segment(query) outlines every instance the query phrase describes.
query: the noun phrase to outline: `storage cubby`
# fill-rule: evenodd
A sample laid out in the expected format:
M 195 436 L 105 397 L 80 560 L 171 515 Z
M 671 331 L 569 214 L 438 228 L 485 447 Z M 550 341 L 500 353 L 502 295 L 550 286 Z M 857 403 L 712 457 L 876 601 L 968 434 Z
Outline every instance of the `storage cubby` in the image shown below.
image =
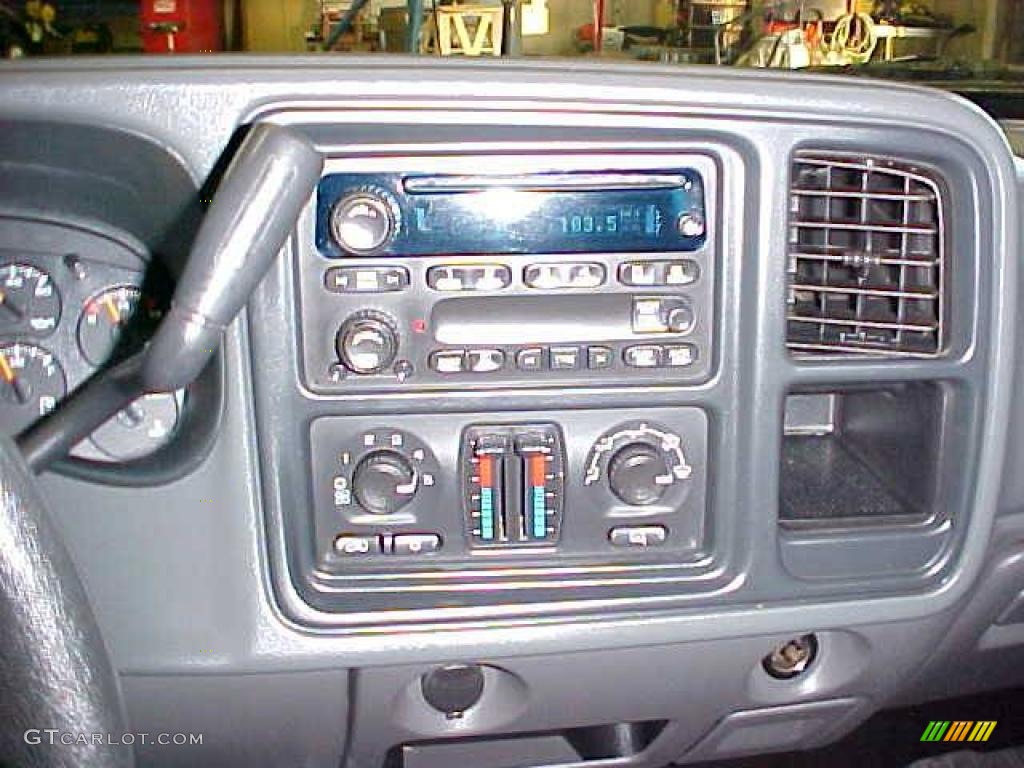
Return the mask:
M 953 425 L 953 388 L 938 382 L 913 382 L 866 388 L 793 393 L 786 400 L 780 483 L 779 523 L 790 528 L 817 528 L 927 523 L 941 513 L 938 503 L 952 458 L 946 448 Z

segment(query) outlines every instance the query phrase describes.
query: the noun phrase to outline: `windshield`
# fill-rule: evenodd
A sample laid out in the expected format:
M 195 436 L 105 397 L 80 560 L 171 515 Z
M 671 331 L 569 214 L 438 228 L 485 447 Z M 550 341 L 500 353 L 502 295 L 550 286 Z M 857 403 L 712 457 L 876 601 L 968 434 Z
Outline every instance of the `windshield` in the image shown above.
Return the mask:
M 959 2 L 952 0 L 826 0 L 761 2 L 697 0 L 482 0 L 469 4 L 446 0 L 50 0 L 0 0 L 0 52 L 4 57 L 139 54 L 162 56 L 232 52 L 345 54 L 402 53 L 443 57 L 556 57 L 810 71 L 924 82 L 962 92 L 1003 117 L 1016 117 L 1021 62 L 1024 57 L 1024 6 L 1015 1 Z

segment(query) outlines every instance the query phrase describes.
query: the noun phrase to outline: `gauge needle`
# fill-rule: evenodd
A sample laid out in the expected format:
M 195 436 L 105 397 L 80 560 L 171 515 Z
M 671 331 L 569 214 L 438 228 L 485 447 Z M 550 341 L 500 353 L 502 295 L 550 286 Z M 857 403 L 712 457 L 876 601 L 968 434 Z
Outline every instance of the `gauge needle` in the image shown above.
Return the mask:
M 111 320 L 115 325 L 120 323 L 121 317 L 120 312 L 110 296 L 106 296 L 103 303 Z
M 28 400 L 29 393 L 23 383 L 18 378 L 5 355 L 0 354 L 0 375 L 12 388 L 19 403 L 24 405 Z

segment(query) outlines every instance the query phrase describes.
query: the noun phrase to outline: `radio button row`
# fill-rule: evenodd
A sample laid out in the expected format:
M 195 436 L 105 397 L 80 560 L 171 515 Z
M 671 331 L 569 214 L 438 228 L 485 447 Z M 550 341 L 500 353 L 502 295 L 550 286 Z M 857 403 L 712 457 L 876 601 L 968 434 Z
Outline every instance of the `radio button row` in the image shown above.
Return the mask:
M 507 266 L 487 264 L 469 264 L 465 265 L 447 265 L 430 267 L 427 273 L 428 286 L 433 289 L 444 292 L 477 291 L 492 291 L 507 288 L 511 283 L 511 271 Z
M 627 262 L 619 266 L 618 278 L 620 282 L 625 285 L 635 287 L 675 287 L 693 284 L 699 279 L 700 273 L 698 264 L 692 260 L 683 260 L 641 261 Z
M 677 345 L 635 345 L 626 348 L 623 353 L 623 358 L 626 365 L 636 368 L 647 368 L 664 367 L 677 368 L 691 366 L 697 360 L 697 348 L 691 344 L 681 344 Z
M 336 293 L 380 293 L 401 291 L 409 285 L 409 271 L 402 267 L 371 266 L 367 267 L 347 266 L 330 268 L 325 272 L 324 283 L 327 290 Z
M 566 262 L 562 263 L 540 264 L 528 265 L 524 270 L 524 282 L 530 288 L 551 290 L 566 289 L 594 288 L 602 285 L 605 281 L 605 269 L 602 264 L 594 262 Z

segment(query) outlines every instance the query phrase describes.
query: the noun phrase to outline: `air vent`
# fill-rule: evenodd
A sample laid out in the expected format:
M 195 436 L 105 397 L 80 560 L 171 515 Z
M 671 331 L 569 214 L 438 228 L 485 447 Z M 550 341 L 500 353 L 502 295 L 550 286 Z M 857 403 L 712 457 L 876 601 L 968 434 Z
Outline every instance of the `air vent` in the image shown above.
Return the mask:
M 787 346 L 796 354 L 860 353 L 934 358 L 944 345 L 944 306 L 946 241 L 939 184 L 927 170 L 887 158 L 804 152 L 797 155 L 793 165 L 790 208 L 788 269 Z

